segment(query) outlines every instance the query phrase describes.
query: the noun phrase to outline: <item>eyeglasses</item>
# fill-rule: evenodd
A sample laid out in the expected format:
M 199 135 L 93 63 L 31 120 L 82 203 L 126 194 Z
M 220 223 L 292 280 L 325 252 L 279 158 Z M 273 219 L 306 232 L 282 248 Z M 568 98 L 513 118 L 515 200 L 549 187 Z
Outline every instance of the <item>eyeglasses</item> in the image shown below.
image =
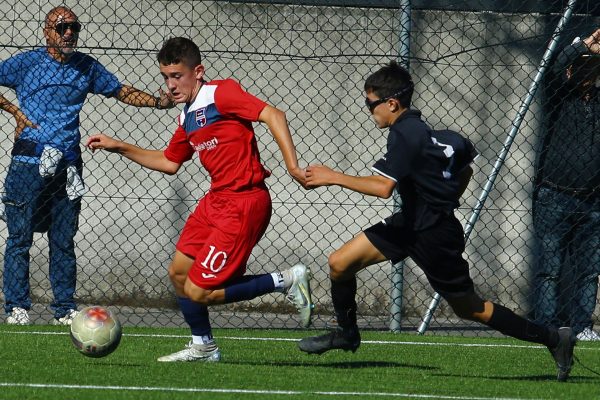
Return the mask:
M 390 96 L 385 97 L 377 100 L 372 101 L 367 98 L 365 98 L 365 104 L 371 113 L 373 113 L 374 109 L 379 105 L 386 102 L 391 99 L 397 99 L 402 95 L 413 88 L 413 85 L 411 81 L 408 86 L 396 93 Z
M 396 95 L 392 95 L 394 96 L 391 96 L 372 101 L 371 101 L 367 98 L 365 98 L 365 104 L 371 113 L 373 113 L 374 109 L 379 105 L 395 97 L 396 97 Z
M 67 31 L 67 30 L 71 30 L 74 34 L 76 34 L 80 32 L 82 27 L 80 23 L 78 22 L 60 22 L 60 23 L 55 24 L 54 29 L 59 35 L 63 36 Z

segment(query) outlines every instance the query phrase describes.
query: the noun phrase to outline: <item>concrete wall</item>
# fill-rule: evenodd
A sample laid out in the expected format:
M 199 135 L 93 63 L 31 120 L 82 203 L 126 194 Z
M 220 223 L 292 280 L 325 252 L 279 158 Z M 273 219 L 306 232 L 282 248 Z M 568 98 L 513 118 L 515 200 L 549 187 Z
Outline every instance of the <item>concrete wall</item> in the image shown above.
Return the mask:
M 244 4 L 203 1 L 131 1 L 116 2 L 66 1 L 79 15 L 84 27 L 80 41 L 82 50 L 96 56 L 123 81 L 155 93 L 162 84 L 154 54 L 167 36 L 190 36 L 202 49 L 209 78 L 235 77 L 249 91 L 286 111 L 303 164 L 321 162 L 355 174 L 365 174 L 384 149 L 386 132 L 376 129 L 364 107 L 362 88 L 364 78 L 388 60 L 398 58 L 399 10 Z M 467 220 L 532 79 L 547 42 L 559 18 L 552 16 L 419 10 L 414 12 L 410 68 L 417 83 L 414 103 L 433 127 L 460 130 L 475 143 L 482 156 L 475 162 L 477 172 L 458 213 L 463 223 Z M 210 182 L 195 157 L 178 176 L 171 177 L 143 169 L 112 154 L 83 152 L 90 192 L 85 196 L 78 237 L 79 282 L 78 294 L 82 301 L 157 305 L 174 303 L 166 272 L 178 234 L 198 198 L 207 190 Z M 314 296 L 323 310 L 331 310 L 326 255 L 363 229 L 390 214 L 391 202 L 367 198 L 333 187 L 306 192 L 300 189 L 286 173 L 276 145 L 263 126 L 256 126 L 263 162 L 274 174 L 268 181 L 275 204 L 270 228 L 254 252 L 247 269 L 253 273 L 268 272 L 302 262 L 314 269 Z M 535 149 L 540 133 L 540 109 L 537 101 L 529 111 L 465 253 L 473 267 L 473 276 L 483 294 L 525 313 L 531 263 L 531 232 L 530 197 Z M 178 110 L 162 111 L 126 107 L 113 100 L 90 95 L 82 114 L 82 137 L 100 131 L 152 148 L 163 148 L 171 136 Z M 29 47 L 42 44 L 41 22 L 49 7 L 60 2 L 19 1 L 0 15 L 0 60 Z M 389 264 L 381 264 L 361 273 L 360 309 L 386 318 L 389 305 Z M 423 275 L 415 268 L 406 268 L 404 306 L 406 316 L 421 316 L 432 294 Z M 32 255 L 33 293 L 41 299 L 48 299 L 46 242 L 37 236 Z M 0 179 L 5 175 L 14 124 L 2 113 L 2 155 L 0 159 Z M 271 296 L 252 302 L 256 305 L 283 301 L 281 297 Z M 591 22 L 584 17 L 576 17 L 577 27 Z M 6 239 L 6 226 L 0 223 L 0 236 Z

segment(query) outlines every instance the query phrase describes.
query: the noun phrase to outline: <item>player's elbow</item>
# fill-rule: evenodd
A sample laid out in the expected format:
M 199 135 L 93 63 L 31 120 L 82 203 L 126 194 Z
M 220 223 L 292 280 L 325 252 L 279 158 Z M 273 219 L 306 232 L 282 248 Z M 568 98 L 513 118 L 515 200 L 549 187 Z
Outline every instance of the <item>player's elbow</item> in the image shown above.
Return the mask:
M 171 168 L 167 168 L 169 169 L 163 169 L 162 172 L 168 175 L 175 175 L 178 171 L 178 167 L 177 169 Z
M 177 173 L 181 166 L 181 165 L 182 164 L 169 161 L 166 161 L 162 163 L 160 167 L 160 171 L 168 175 L 174 175 Z
M 279 109 L 268 104 L 263 110 L 259 116 L 259 121 L 264 122 L 269 126 L 287 124 L 287 119 L 285 113 Z
M 391 189 L 387 187 L 383 187 L 379 195 L 379 197 L 383 198 L 384 199 L 388 199 L 392 196 L 393 192 L 393 186 Z
M 382 177 L 380 183 L 378 190 L 377 196 L 384 199 L 387 199 L 391 197 L 394 191 L 396 184 L 396 182 L 390 179 L 389 179 Z

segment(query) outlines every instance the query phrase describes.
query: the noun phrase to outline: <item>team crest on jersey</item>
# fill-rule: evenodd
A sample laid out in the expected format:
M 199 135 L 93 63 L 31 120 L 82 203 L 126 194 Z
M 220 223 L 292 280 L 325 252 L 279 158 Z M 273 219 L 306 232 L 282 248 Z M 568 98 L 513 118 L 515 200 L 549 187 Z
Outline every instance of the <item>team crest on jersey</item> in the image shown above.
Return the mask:
M 196 122 L 199 127 L 204 127 L 202 126 L 206 125 L 207 119 L 205 113 L 206 108 L 202 108 L 195 111 L 195 120 Z

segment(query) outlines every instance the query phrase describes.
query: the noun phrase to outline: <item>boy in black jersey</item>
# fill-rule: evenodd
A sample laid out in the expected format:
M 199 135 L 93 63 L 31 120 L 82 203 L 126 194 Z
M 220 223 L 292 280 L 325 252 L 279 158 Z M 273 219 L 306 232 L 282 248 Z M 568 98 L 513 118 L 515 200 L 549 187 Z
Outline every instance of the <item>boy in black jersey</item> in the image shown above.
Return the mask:
M 424 272 L 433 288 L 444 297 L 459 317 L 482 323 L 505 334 L 519 339 L 546 345 L 555 359 L 558 369 L 558 380 L 563 381 L 567 379 L 572 364 L 574 341 L 570 327 L 556 329 L 536 324 L 521 317 L 503 306 L 482 299 L 476 294 L 469 272 L 469 266 L 462 256 L 465 246 L 462 226 L 453 214 L 473 173 L 470 165 L 477 153 L 470 141 L 451 131 L 434 131 L 422 121 L 420 112 L 409 108 L 414 86 L 408 71 L 393 61 L 370 76 L 365 82 L 366 104 L 378 128 L 390 128 L 386 154 L 373 165 L 374 176 L 350 176 L 321 165 L 309 166 L 306 171 L 307 187 L 336 185 L 367 195 L 389 198 L 395 188 L 402 198 L 401 210 L 353 238 L 329 256 L 332 299 L 339 327 L 327 334 L 302 339 L 299 343 L 300 350 L 317 355 L 335 348 L 354 351 L 361 345 L 356 316 L 356 273 L 367 266 L 388 260 L 396 262 L 410 256 Z

